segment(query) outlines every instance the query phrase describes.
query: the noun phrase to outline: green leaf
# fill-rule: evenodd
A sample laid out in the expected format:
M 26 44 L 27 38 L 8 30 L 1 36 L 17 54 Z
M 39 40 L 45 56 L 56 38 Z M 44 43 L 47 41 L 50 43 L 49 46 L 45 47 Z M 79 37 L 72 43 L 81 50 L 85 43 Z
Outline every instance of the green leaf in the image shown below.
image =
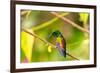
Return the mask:
M 84 23 L 82 24 L 87 24 L 89 14 L 87 13 L 79 13 L 80 19 L 78 19 Z
M 23 31 L 21 33 L 21 48 L 23 51 L 29 62 L 31 61 L 32 51 L 33 46 L 34 42 L 34 38 L 36 38 L 31 35 Z M 27 31 L 30 31 L 32 33 L 34 32 L 30 29 Z

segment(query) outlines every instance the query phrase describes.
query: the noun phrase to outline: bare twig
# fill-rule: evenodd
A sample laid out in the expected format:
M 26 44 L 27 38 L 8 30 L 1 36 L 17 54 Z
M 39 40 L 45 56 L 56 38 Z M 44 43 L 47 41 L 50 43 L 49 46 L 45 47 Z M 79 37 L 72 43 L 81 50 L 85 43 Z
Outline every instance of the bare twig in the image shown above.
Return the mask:
M 35 27 L 33 27 L 33 29 L 34 31 L 42 29 L 45 27 L 49 26 L 50 25 L 59 19 L 60 18 L 56 17 L 52 19 L 41 24 Z M 61 14 L 61 16 L 64 16 L 70 14 L 68 13 L 65 13 Z
M 26 19 L 28 19 L 29 15 L 30 15 L 31 11 L 28 11 L 26 15 Z
M 56 16 L 64 21 L 69 23 L 70 24 L 83 32 L 85 32 L 89 34 L 89 31 L 88 30 L 81 27 L 77 24 L 70 20 L 62 16 L 55 12 L 49 12 L 52 14 Z
M 67 55 L 77 60 L 79 60 L 79 59 L 73 56 L 69 53 L 67 53 Z
M 45 43 L 47 44 L 47 42 L 49 46 L 50 45 L 55 48 L 56 48 L 56 46 L 43 39 L 37 35 L 32 33 L 25 29 L 22 29 L 23 31 L 39 39 Z
M 58 48 L 56 46 L 50 43 L 44 39 L 35 34 L 34 34 L 23 28 L 22 29 L 23 31 L 39 39 L 45 43 L 55 48 Z M 74 59 L 79 60 L 79 59 L 73 56 L 69 53 L 67 52 L 66 54 Z

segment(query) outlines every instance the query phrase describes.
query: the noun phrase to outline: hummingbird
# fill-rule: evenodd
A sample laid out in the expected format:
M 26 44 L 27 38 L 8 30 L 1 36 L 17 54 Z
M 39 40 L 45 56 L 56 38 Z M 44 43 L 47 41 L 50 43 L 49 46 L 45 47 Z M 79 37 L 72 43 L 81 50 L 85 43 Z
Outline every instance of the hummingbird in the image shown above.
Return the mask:
M 50 37 L 53 36 L 56 40 L 56 45 L 57 49 L 62 56 L 65 57 L 66 57 L 66 43 L 65 39 L 62 34 L 59 30 L 57 30 L 53 32 L 52 33 L 50 36 Z

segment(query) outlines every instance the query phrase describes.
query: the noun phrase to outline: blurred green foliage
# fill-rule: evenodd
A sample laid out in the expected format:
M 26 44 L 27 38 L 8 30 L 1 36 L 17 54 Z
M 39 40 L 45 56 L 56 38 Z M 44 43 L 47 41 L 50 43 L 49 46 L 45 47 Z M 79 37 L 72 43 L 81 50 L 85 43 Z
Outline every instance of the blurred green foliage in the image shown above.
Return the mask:
M 59 30 L 63 35 L 65 39 L 67 44 L 66 45 L 66 50 L 76 57 L 82 60 L 88 60 L 89 58 L 89 35 L 86 33 L 81 31 L 69 24 L 63 21 L 50 13 L 50 11 L 38 11 L 34 10 L 30 11 L 29 15 L 28 12 L 30 10 L 21 10 L 21 26 L 27 29 L 30 29 L 34 31 L 32 32 L 36 34 L 40 37 L 48 41 L 53 44 L 54 44 L 55 41 L 48 38 L 51 33 L 56 30 Z M 31 47 L 32 51 L 29 51 L 33 53 L 32 54 L 30 53 L 31 57 L 31 61 L 29 62 L 44 62 L 51 61 L 49 62 L 54 61 L 60 61 L 75 60 L 69 56 L 65 56 L 67 57 L 65 58 L 61 56 L 56 48 L 51 47 L 51 52 L 48 51 L 48 45 L 44 43 L 44 42 L 39 39 L 35 37 L 33 38 L 36 38 L 32 41 L 34 41 L 32 48 Z M 78 26 L 80 26 L 86 29 L 84 26 L 84 24 L 87 28 L 89 25 L 89 14 L 87 13 L 81 13 L 75 12 L 77 13 L 71 12 L 56 12 L 63 16 L 78 24 Z M 23 51 L 23 49 L 21 46 L 21 61 L 22 63 L 24 59 L 27 58 L 27 53 L 26 55 Z M 27 49 L 30 49 L 30 48 L 26 48 L 26 53 L 27 51 Z M 21 38 L 21 40 L 25 39 L 26 38 Z M 87 36 L 84 35 L 87 34 Z M 30 44 L 32 44 L 31 41 Z M 27 45 L 26 43 L 25 47 Z M 27 13 L 24 13 L 25 12 Z M 22 14 L 23 13 L 25 14 Z

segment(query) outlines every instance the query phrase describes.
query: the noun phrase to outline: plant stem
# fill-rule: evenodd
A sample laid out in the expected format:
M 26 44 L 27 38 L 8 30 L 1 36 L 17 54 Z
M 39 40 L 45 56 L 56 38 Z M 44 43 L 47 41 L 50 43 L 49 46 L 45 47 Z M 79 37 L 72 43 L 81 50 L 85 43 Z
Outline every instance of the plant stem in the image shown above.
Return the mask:
M 44 39 L 35 34 L 34 34 L 23 28 L 22 29 L 23 31 L 39 39 L 45 43 L 55 48 L 58 48 L 56 46 L 50 43 Z M 79 60 L 79 59 L 73 56 L 67 52 L 66 54 L 74 59 Z
M 23 15 L 27 14 L 28 11 L 21 11 L 21 15 Z
M 31 11 L 28 11 L 26 15 L 26 19 L 28 19 L 29 15 L 30 15 Z
M 23 31 L 39 39 L 45 43 L 47 44 L 47 42 L 49 46 L 50 44 L 52 47 L 56 48 L 56 46 L 50 43 L 44 39 L 43 39 L 37 35 L 32 33 L 25 29 L 22 29 Z
M 60 18 L 56 17 L 52 19 L 39 25 L 40 26 L 33 27 L 34 32 L 35 31 L 46 27 L 47 26 L 51 25 L 51 24 L 59 19 Z M 64 16 L 70 13 L 64 13 L 62 14 L 60 15 L 62 16 Z
M 62 16 L 55 12 L 49 12 L 52 14 L 56 16 L 66 22 L 70 24 L 74 27 L 75 27 L 83 32 L 85 32 L 89 34 L 89 31 L 88 30 L 81 27 L 77 24 L 70 20 Z
M 77 60 L 79 60 L 79 59 L 73 56 L 69 53 L 67 53 L 67 55 Z

